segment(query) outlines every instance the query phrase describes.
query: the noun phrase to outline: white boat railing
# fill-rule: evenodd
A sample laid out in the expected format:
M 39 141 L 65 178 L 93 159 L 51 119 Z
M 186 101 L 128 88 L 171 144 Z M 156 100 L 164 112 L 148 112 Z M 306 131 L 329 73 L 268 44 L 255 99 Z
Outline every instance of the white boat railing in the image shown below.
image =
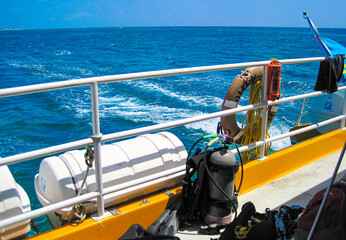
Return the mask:
M 88 78 L 41 84 L 4 89 L 0 89 L 0 98 L 68 88 L 84 86 L 90 85 L 91 90 L 93 130 L 93 135 L 89 138 L 41 149 L 3 158 L 0 159 L 0 166 L 12 164 L 62 152 L 90 145 L 94 145 L 95 159 L 95 172 L 97 191 L 79 196 L 44 207 L 13 217 L 0 221 L 0 228 L 2 228 L 19 222 L 41 216 L 56 210 L 71 206 L 77 203 L 97 198 L 98 214 L 99 218 L 105 215 L 103 196 L 110 193 L 133 186 L 137 185 L 137 182 L 129 182 L 120 186 L 115 186 L 103 189 L 102 172 L 102 161 L 100 151 L 101 143 L 139 135 L 197 122 L 221 117 L 259 108 L 263 108 L 263 119 L 267 119 L 267 112 L 269 106 L 291 101 L 313 97 L 325 94 L 325 92 L 318 91 L 272 101 L 267 101 L 266 91 L 262 91 L 263 98 L 261 103 L 249 105 L 227 110 L 179 120 L 172 121 L 140 128 L 103 135 L 100 131 L 98 84 L 131 80 L 187 74 L 215 71 L 236 69 L 249 67 L 260 66 L 264 66 L 264 83 L 263 89 L 267 89 L 266 86 L 267 79 L 266 72 L 266 65 L 271 61 L 261 61 L 259 62 L 254 62 L 197 67 L 155 71 Z M 325 121 L 297 130 L 266 139 L 265 132 L 267 121 L 262 121 L 262 139 L 255 143 L 238 148 L 242 152 L 257 147 L 261 149 L 260 159 L 264 159 L 264 144 L 275 141 L 317 128 L 337 121 L 341 121 L 340 129 L 345 127 L 346 111 L 346 104 L 344 104 L 344 109 L 343 114 Z M 325 57 L 319 57 L 315 58 L 304 58 L 279 60 L 282 65 L 289 64 L 303 63 L 324 61 Z M 162 174 L 171 174 L 184 171 L 184 168 L 176 168 Z M 148 181 L 158 178 L 159 176 L 148 176 Z M 339 87 L 339 91 L 342 90 L 346 91 L 346 86 Z

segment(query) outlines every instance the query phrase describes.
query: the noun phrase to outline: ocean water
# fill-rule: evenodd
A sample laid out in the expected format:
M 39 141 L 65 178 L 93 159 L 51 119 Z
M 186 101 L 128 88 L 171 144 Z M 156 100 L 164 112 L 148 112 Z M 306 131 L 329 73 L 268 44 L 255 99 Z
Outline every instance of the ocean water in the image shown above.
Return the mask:
M 309 28 L 265 28 L 243 27 L 134 27 L 132 28 L 106 28 L 0 31 L 0 88 L 4 88 L 89 77 L 155 70 L 266 60 L 273 58 L 282 59 L 324 56 L 324 54 Z M 105 134 L 198 115 L 202 113 L 211 113 L 220 110 L 225 95 L 233 79 L 242 70 L 230 70 L 188 75 L 174 76 L 99 85 L 100 104 L 101 132 Z M 0 99 L 0 158 L 85 138 L 92 136 L 90 87 L 79 87 L 70 89 Z M 282 69 L 282 96 L 287 97 L 307 89 L 313 90 L 318 73 L 319 63 L 284 65 Z M 9 166 L 17 181 L 28 193 L 33 209 L 40 206 L 35 194 L 33 180 L 41 159 L 34 160 Z M 272 136 L 279 135 L 294 126 L 300 112 L 302 101 L 281 104 L 269 131 Z M 195 141 L 203 135 L 216 132 L 217 119 L 168 130 L 179 136 L 188 150 Z M 319 29 L 321 34 L 346 46 L 346 29 Z M 290 145 L 289 138 L 272 144 L 274 151 Z M 37 220 L 41 223 L 42 228 L 48 228 L 46 219 L 42 217 Z M 242 100 L 245 105 L 248 99 L 245 94 Z

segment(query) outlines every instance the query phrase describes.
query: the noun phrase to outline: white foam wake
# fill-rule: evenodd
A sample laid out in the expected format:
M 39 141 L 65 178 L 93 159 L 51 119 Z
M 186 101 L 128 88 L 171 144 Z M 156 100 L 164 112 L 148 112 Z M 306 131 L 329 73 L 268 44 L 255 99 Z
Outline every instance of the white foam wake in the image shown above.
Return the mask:
M 185 95 L 188 93 L 184 92 L 185 93 L 174 92 L 166 89 L 155 83 L 143 81 L 139 80 L 134 83 L 134 86 L 139 87 L 142 89 L 145 89 L 151 92 L 157 92 L 165 95 L 172 98 L 172 101 L 177 100 L 188 103 L 191 106 L 202 106 L 207 107 L 213 104 L 217 104 L 217 105 L 221 106 L 223 99 L 213 96 L 207 95 L 201 96 Z

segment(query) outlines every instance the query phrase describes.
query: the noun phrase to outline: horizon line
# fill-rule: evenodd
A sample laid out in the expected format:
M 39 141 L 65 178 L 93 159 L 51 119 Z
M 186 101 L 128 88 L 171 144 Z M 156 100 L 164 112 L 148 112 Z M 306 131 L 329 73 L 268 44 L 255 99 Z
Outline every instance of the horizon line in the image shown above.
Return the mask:
M 161 28 L 180 28 L 191 27 L 200 28 L 198 27 L 204 28 L 202 27 L 211 28 L 229 28 L 233 27 L 240 28 L 242 27 L 247 28 L 303 28 L 301 29 L 309 28 L 309 26 L 303 27 L 282 26 L 212 26 L 214 25 L 206 26 L 199 25 L 183 26 L 179 25 L 173 26 L 166 26 L 162 25 L 164 26 L 115 26 L 109 27 L 111 26 L 87 27 L 74 27 L 42 28 L 9 28 L 3 27 L 5 28 L 0 28 L 0 31 L 12 31 L 33 30 L 63 30 L 84 29 L 90 29 L 111 28 Z M 346 28 L 338 27 L 319 27 L 319 29 L 346 29 Z

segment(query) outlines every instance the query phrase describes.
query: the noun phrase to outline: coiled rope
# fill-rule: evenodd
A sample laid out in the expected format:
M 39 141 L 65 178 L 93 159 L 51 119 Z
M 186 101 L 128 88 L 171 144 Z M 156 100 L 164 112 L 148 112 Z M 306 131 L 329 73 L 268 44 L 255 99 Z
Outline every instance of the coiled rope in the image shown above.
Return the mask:
M 262 118 L 262 108 L 258 108 L 256 109 L 247 111 L 246 115 L 243 119 L 242 126 L 243 136 L 241 144 L 244 145 L 248 145 L 254 142 L 261 140 Z M 260 103 L 261 99 L 262 80 L 260 80 L 255 83 L 251 84 L 249 92 L 249 105 L 251 104 Z M 260 154 L 259 146 L 255 148 L 242 153 L 243 161 L 245 163 L 258 158 Z M 270 147 L 271 147 L 271 143 L 267 143 L 269 144 L 265 144 L 265 154 L 267 154 Z M 266 133 L 266 138 L 270 137 L 267 126 Z

